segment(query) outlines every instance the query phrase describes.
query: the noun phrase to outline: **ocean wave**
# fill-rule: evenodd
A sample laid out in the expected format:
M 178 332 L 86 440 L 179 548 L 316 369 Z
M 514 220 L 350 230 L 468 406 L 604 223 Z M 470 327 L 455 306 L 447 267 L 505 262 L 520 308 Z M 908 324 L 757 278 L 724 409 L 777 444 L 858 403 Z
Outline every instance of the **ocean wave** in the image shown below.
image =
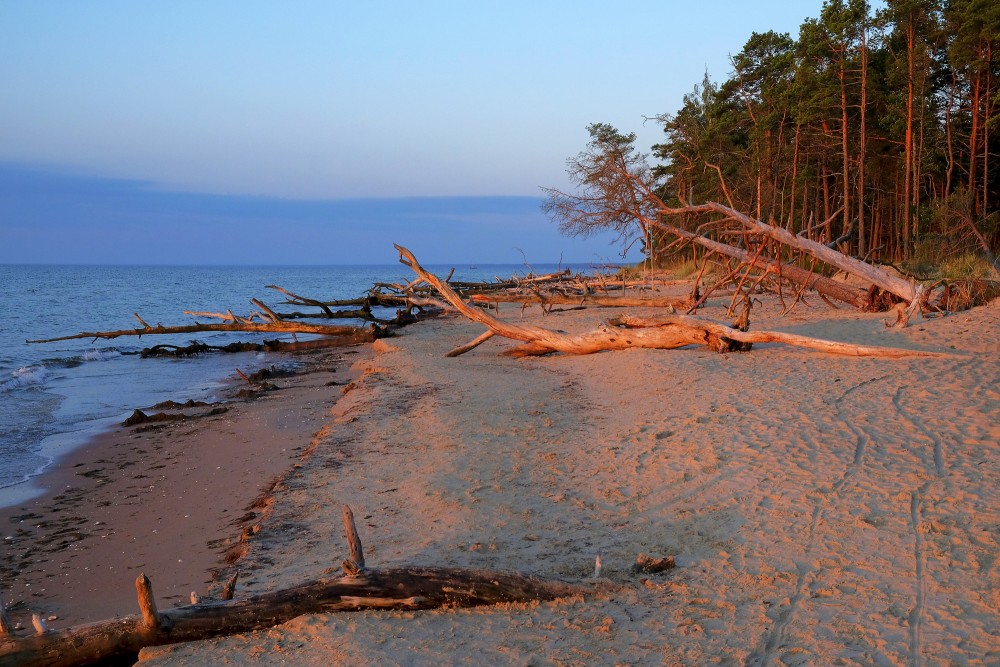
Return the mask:
M 104 348 L 102 349 L 95 349 L 84 351 L 80 358 L 84 361 L 104 361 L 121 356 L 120 351 L 116 348 Z
M 42 383 L 46 376 L 47 372 L 44 366 L 36 365 L 19 368 L 12 372 L 10 378 L 4 381 L 0 382 L 0 392 L 7 392 Z
M 116 348 L 102 348 L 98 349 L 91 349 L 84 351 L 78 355 L 66 357 L 56 357 L 43 359 L 41 362 L 46 368 L 52 369 L 75 368 L 80 366 L 85 363 L 106 361 L 115 358 L 120 357 L 122 353 Z
M 4 489 L 30 481 L 32 478 L 37 477 L 44 473 L 51 465 L 55 459 L 51 457 L 42 457 L 46 461 L 39 465 L 29 472 L 11 472 L 0 468 L 0 489 Z

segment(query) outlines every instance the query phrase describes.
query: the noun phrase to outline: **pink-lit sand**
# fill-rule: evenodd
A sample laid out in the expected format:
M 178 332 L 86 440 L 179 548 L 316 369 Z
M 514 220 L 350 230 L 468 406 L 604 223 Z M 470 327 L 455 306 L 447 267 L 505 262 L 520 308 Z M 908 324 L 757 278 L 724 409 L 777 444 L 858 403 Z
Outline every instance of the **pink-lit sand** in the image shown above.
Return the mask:
M 1000 303 L 891 330 L 882 323 L 892 315 L 830 309 L 817 298 L 782 317 L 777 298 L 764 295 L 751 320 L 755 329 L 778 329 L 849 342 L 955 352 L 953 357 L 892 360 L 842 357 L 777 345 L 759 345 L 750 353 L 718 355 L 701 349 L 647 350 L 515 360 L 496 354 L 513 343 L 496 338 L 463 356 L 447 360 L 445 352 L 481 334 L 481 327 L 452 316 L 421 323 L 374 347 L 374 356 L 356 357 L 354 386 L 344 394 L 321 374 L 302 376 L 301 387 L 244 407 L 243 417 L 224 415 L 123 441 L 132 452 L 142 445 L 166 477 L 149 496 L 145 533 L 130 541 L 115 524 L 132 513 L 130 504 L 97 508 L 98 488 L 73 508 L 94 532 L 104 520 L 122 542 L 101 556 L 123 576 L 102 582 L 100 596 L 114 585 L 128 590 L 139 568 L 147 571 L 164 606 L 202 588 L 224 541 L 247 529 L 246 553 L 219 576 L 241 570 L 239 593 L 268 591 L 315 578 L 346 556 L 340 507 L 353 507 L 370 567 L 424 564 L 512 569 L 575 582 L 590 579 L 597 555 L 619 592 L 546 603 L 428 612 L 364 612 L 304 616 L 272 629 L 197 643 L 146 649 L 143 664 L 590 665 L 831 665 L 996 664 L 1000 656 Z M 616 312 L 597 309 L 540 315 L 540 309 L 509 306 L 500 315 L 571 332 L 589 329 Z M 249 458 L 273 457 L 261 472 L 229 474 L 261 428 L 285 435 L 280 447 Z M 660 575 L 635 575 L 631 567 L 639 553 L 675 557 L 679 568 Z M 256 515 L 240 525 L 231 523 L 282 469 L 285 473 Z M 70 619 L 78 600 L 94 595 L 79 583 L 57 613 Z M 728 299 L 716 298 L 701 314 L 723 320 Z M 149 533 L 159 522 L 181 525 L 177 539 Z M 174 580 L 160 572 L 181 558 L 191 569 Z M 81 558 L 103 546 L 105 537 L 80 541 Z M 181 448 L 168 460 L 152 448 L 169 440 Z M 101 615 L 136 612 L 132 601 L 125 608 L 87 607 Z M 191 463 L 189 451 L 212 450 L 206 464 Z M 168 495 L 199 496 L 181 511 Z M 139 557 L 128 550 L 144 540 L 152 552 Z M 134 463 L 119 474 L 130 476 L 142 468 Z M 224 471 L 212 480 L 201 466 Z

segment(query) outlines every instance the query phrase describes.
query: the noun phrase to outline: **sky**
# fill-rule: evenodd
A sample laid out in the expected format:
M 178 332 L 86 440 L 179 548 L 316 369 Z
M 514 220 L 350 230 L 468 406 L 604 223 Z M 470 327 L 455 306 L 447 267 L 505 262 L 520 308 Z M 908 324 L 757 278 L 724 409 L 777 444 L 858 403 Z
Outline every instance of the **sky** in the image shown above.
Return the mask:
M 644 151 L 659 140 L 660 126 L 646 118 L 674 111 L 707 71 L 718 81 L 729 75 L 729 55 L 738 52 L 754 30 L 797 33 L 803 19 L 819 15 L 822 0 L 672 2 L 667 0 L 484 2 L 403 1 L 172 2 L 4 0 L 0 5 L 0 175 L 0 262 L 145 263 L 238 263 L 243 246 L 202 253 L 156 233 L 157 225 L 218 236 L 252 209 L 293 236 L 307 232 L 329 251 L 317 263 L 393 262 L 392 242 L 425 243 L 443 256 L 421 261 L 521 262 L 519 251 L 580 262 L 619 254 L 609 235 L 585 240 L 562 237 L 538 209 L 543 187 L 568 188 L 564 161 L 586 147 L 588 123 L 607 122 L 636 134 Z M 274 263 L 295 262 L 302 245 L 272 238 L 266 248 Z M 336 240 L 350 237 L 361 244 L 350 251 Z M 115 239 L 131 232 L 135 242 L 115 245 Z

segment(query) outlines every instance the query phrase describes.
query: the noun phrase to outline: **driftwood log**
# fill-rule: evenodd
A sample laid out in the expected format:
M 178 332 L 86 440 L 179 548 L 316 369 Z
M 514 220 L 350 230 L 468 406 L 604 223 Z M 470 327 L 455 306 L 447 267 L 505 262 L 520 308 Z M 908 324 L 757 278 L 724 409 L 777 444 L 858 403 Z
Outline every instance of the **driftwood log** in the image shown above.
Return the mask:
M 32 665 L 65 666 L 85 664 L 136 654 L 144 647 L 199 640 L 271 627 L 304 614 L 370 609 L 407 610 L 467 607 L 578 596 L 593 590 L 582 586 L 544 580 L 514 572 L 452 568 L 415 567 L 361 571 L 358 575 L 312 581 L 288 589 L 229 601 L 205 602 L 157 612 L 153 603 L 143 607 L 143 613 L 30 636 L 0 638 L 0 665 Z M 143 590 L 145 575 L 141 575 L 137 586 L 140 590 L 140 600 L 151 600 L 151 592 Z
M 346 337 L 361 342 L 374 340 L 377 330 L 372 327 L 357 327 L 280 321 L 266 322 L 253 322 L 238 317 L 237 321 L 208 324 L 200 323 L 179 326 L 145 325 L 139 328 L 110 331 L 84 332 L 55 338 L 25 341 L 29 343 L 46 343 L 76 339 L 112 339 L 125 336 L 135 336 L 197 333 L 202 332 L 243 332 L 266 333 L 296 333 Z
M 563 305 L 613 307 L 646 307 L 663 308 L 680 307 L 690 305 L 687 299 L 655 297 L 608 296 L 589 293 L 585 294 L 567 294 L 533 292 L 524 294 L 511 293 L 505 294 L 483 294 L 477 293 L 470 296 L 475 303 L 513 303 L 551 305 Z
M 777 342 L 841 355 L 895 358 L 917 356 L 948 356 L 941 353 L 851 344 L 777 332 L 760 331 L 754 332 L 737 330 L 725 324 L 690 315 L 670 314 L 655 319 L 621 318 L 589 332 L 570 334 L 531 325 L 516 324 L 495 318 L 478 307 L 467 304 L 445 284 L 421 266 L 411 252 L 396 244 L 403 264 L 410 267 L 417 275 L 436 288 L 452 306 L 468 318 L 482 324 L 495 334 L 524 343 L 504 353 L 516 357 L 544 355 L 555 352 L 570 354 L 587 354 L 603 351 L 633 348 L 674 349 L 690 345 L 704 345 L 716 351 L 747 350 L 754 342 Z
M 544 579 L 510 571 L 433 567 L 411 567 L 373 570 L 365 569 L 363 551 L 350 508 L 345 506 L 343 514 L 351 558 L 343 563 L 348 576 L 314 580 L 293 587 L 244 598 L 197 603 L 158 612 L 150 581 L 143 573 L 136 580 L 140 614 L 56 630 L 37 629 L 33 636 L 0 635 L 0 666 L 63 667 L 96 663 L 136 656 L 143 647 L 198 640 L 268 628 L 304 614 L 367 610 L 412 610 L 468 607 L 593 595 L 595 587 Z

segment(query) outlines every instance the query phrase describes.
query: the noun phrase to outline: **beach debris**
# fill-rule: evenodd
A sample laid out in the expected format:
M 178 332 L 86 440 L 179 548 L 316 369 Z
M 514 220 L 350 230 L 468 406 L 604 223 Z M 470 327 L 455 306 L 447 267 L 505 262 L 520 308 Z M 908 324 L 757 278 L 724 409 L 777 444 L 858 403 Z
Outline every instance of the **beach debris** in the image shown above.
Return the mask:
M 634 568 L 636 572 L 649 574 L 660 573 L 675 568 L 676 564 L 673 557 L 656 558 L 643 553 L 641 553 L 637 556 Z
M 198 323 L 178 326 L 148 325 L 141 328 L 110 331 L 86 332 L 47 339 L 28 340 L 27 343 L 45 343 L 76 339 L 112 339 L 124 336 L 182 334 L 207 332 L 298 333 L 315 334 L 348 338 L 357 342 L 366 342 L 372 340 L 380 334 L 380 329 L 373 325 L 368 327 L 357 327 L 284 321 L 256 322 L 241 319 L 235 322 L 206 324 Z
M 181 421 L 201 417 L 214 416 L 228 412 L 229 408 L 224 406 L 214 406 L 209 410 L 197 415 L 189 415 L 182 413 L 173 413 L 159 412 L 151 414 L 147 414 L 143 410 L 135 409 L 132 414 L 121 423 L 122 426 L 129 427 L 150 424 L 161 424 L 174 421 Z
M 163 422 L 184 420 L 188 417 L 183 414 L 172 414 L 161 412 L 150 415 L 139 409 L 135 409 L 131 416 L 124 420 L 121 425 L 127 427 L 154 422 L 158 423 Z
M 430 284 L 457 310 L 469 319 L 480 323 L 496 334 L 523 343 L 503 353 L 508 356 L 520 357 L 544 355 L 556 352 L 567 354 L 588 354 L 605 351 L 635 348 L 674 349 L 692 345 L 703 345 L 717 352 L 749 351 L 753 343 L 781 343 L 839 355 L 890 358 L 949 356 L 945 353 L 918 350 L 860 345 L 833 341 L 782 332 L 740 330 L 749 327 L 749 321 L 742 321 L 733 326 L 705 318 L 677 313 L 644 318 L 622 315 L 593 330 L 575 335 L 532 325 L 517 324 L 503 320 L 467 303 L 446 284 L 422 267 L 412 253 L 402 246 L 396 245 L 402 263 L 412 269 L 421 279 Z
M 202 401 L 197 401 L 193 399 L 189 399 L 183 403 L 171 400 L 165 400 L 151 406 L 153 409 L 164 410 L 175 410 L 188 408 L 209 407 L 217 405 L 219 403 L 210 403 Z
M 345 505 L 343 513 L 350 563 L 359 570 L 349 576 L 317 579 L 292 587 L 237 599 L 223 592 L 222 600 L 202 601 L 193 594 L 191 604 L 158 612 L 151 583 L 144 573 L 135 580 L 141 613 L 50 631 L 36 614 L 36 635 L 18 637 L 12 633 L 0 637 L 0 665 L 67 667 L 135 657 L 143 647 L 199 640 L 272 627 L 304 614 L 381 609 L 445 609 L 547 600 L 594 595 L 597 587 L 536 577 L 518 572 L 448 567 L 407 567 L 380 569 L 365 568 L 363 550 L 350 508 Z M 234 589 L 238 572 L 232 576 L 225 587 Z

